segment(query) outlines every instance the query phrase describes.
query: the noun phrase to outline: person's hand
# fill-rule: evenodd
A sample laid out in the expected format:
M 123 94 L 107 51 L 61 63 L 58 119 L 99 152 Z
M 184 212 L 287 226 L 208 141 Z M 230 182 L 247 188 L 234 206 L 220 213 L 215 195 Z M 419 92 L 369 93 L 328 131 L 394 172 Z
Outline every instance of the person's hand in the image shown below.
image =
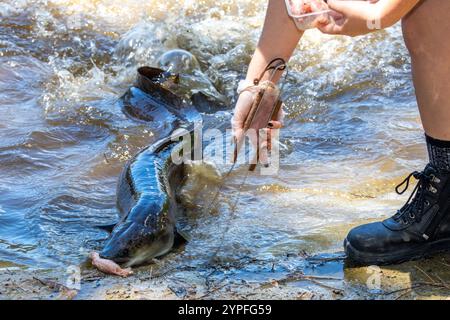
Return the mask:
M 258 92 L 258 87 L 242 81 L 238 90 L 239 97 L 234 110 L 234 114 L 231 122 L 232 126 L 232 130 L 233 140 L 239 151 L 241 145 L 242 145 L 246 132 L 244 132 L 244 124 L 246 120 Z M 281 128 L 284 115 L 282 108 L 281 107 L 274 120 L 269 121 L 267 129 L 267 141 L 260 142 L 259 146 L 259 150 L 270 150 L 271 142 L 272 130 L 277 130 Z M 256 140 L 251 134 L 249 137 L 252 144 L 256 149 L 258 146 L 257 138 Z M 263 151 L 260 155 L 260 162 L 264 163 L 266 156 Z M 254 123 L 266 121 L 262 119 L 254 119 Z M 267 115 L 259 113 L 257 117 L 267 117 Z
M 356 1 L 328 0 L 329 9 L 334 10 L 329 14 L 332 18 L 326 23 L 321 23 L 317 28 L 322 32 L 328 34 L 353 36 L 357 36 L 366 34 L 375 31 L 376 21 L 380 18 L 380 14 L 377 14 L 377 9 L 376 4 L 379 0 L 361 1 Z

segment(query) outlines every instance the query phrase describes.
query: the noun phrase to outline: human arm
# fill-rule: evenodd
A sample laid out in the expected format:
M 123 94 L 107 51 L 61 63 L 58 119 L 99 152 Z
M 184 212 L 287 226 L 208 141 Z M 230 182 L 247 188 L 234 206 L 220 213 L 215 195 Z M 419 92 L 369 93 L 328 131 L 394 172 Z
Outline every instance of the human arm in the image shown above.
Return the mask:
M 376 2 L 372 1 L 348 0 L 344 1 L 340 0 L 328 0 L 328 5 L 335 13 L 331 14 L 335 21 L 318 27 L 323 33 L 353 36 L 363 35 L 374 31 L 392 26 L 411 11 L 421 0 L 380 0 Z
M 245 80 L 240 84 L 239 97 L 234 110 L 234 115 L 232 121 L 233 134 L 235 138 L 241 139 L 244 134 L 243 129 L 245 120 L 251 107 L 253 100 L 253 94 L 251 90 L 242 90 L 253 85 L 254 78 L 258 78 L 269 62 L 276 58 L 281 58 L 288 61 L 304 32 L 297 28 L 294 22 L 288 15 L 284 1 L 276 0 L 269 0 L 269 2 L 263 29 L 255 51 L 248 68 L 247 74 Z M 272 121 L 271 125 L 273 129 L 278 129 L 282 126 L 280 121 Z M 282 72 L 277 72 L 272 80 L 275 84 L 282 75 Z M 277 116 L 277 120 L 281 120 L 282 116 L 282 110 Z M 268 74 L 265 74 L 262 80 L 267 80 Z

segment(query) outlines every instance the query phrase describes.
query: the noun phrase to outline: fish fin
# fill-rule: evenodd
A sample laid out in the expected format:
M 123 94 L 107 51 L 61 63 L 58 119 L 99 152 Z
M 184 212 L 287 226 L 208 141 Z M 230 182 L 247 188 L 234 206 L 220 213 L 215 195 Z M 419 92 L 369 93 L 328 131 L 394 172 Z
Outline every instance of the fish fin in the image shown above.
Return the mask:
M 190 98 L 193 105 L 199 113 L 200 112 L 210 114 L 219 111 L 226 110 L 228 107 L 225 103 L 209 95 L 208 95 L 201 91 L 199 91 L 195 93 Z
M 116 225 L 118 224 L 116 223 L 112 224 L 104 225 L 100 225 L 94 226 L 97 228 L 108 232 L 111 233 Z
M 188 242 L 192 239 L 189 233 L 185 231 L 181 230 L 176 230 L 175 234 L 174 245 L 175 246 L 180 246 Z

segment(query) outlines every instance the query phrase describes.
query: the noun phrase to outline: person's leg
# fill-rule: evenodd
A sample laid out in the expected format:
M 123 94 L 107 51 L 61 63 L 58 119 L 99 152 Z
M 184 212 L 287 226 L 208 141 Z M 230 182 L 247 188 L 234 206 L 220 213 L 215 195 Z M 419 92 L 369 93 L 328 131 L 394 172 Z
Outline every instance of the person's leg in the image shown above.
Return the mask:
M 427 135 L 440 140 L 450 140 L 450 43 L 448 39 L 450 35 L 450 1 L 434 0 L 428 0 L 420 3 L 408 16 L 403 19 L 403 34 L 412 59 L 413 79 L 422 122 Z
M 407 203 L 391 218 L 384 221 L 363 225 L 351 230 L 344 243 L 346 251 L 350 259 L 366 264 L 383 264 L 400 262 L 406 260 L 423 257 L 433 252 L 450 249 L 450 44 L 447 39 L 450 32 L 450 1 L 434 0 L 426 0 L 419 3 L 403 20 L 403 30 L 405 41 L 411 55 L 412 63 L 413 80 L 422 121 L 425 130 L 430 162 L 423 172 L 415 172 L 404 181 L 397 189 L 398 194 L 404 193 L 412 176 L 419 181 Z

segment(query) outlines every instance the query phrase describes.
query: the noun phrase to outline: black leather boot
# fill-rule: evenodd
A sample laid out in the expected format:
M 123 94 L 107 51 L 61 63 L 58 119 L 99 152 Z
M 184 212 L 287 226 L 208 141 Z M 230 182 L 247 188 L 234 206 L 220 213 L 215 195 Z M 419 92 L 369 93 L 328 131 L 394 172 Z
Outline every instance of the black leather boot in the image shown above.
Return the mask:
M 402 194 L 407 190 L 412 176 L 419 181 L 407 202 L 393 217 L 381 222 L 372 223 L 360 226 L 351 230 L 344 242 L 345 250 L 349 259 L 360 264 L 371 265 L 393 264 L 425 257 L 433 253 L 450 249 L 450 173 L 437 170 L 433 165 L 428 164 L 423 172 L 412 172 L 396 189 L 398 194 Z M 404 186 L 403 190 L 399 189 Z

